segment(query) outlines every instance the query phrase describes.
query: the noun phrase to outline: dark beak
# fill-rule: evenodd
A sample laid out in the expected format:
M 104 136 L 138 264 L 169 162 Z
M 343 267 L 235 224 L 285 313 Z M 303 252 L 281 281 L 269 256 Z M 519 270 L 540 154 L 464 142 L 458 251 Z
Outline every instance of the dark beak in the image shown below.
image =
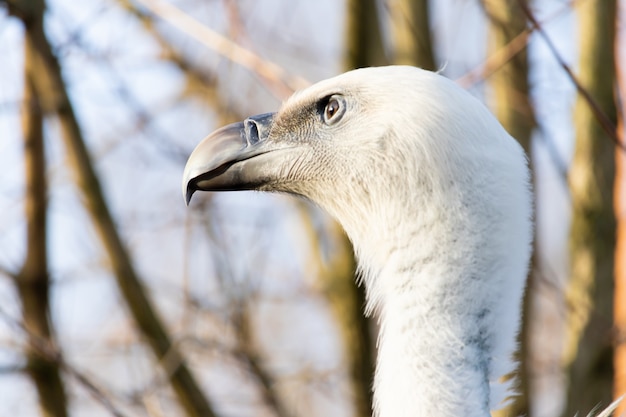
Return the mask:
M 274 112 L 251 117 L 241 122 L 226 126 L 214 132 L 201 141 L 199 145 L 195 148 L 188 160 L 184 171 L 182 189 L 187 205 L 196 190 L 208 191 L 228 191 L 256 189 L 268 180 L 268 164 L 272 164 L 271 158 L 262 158 L 263 155 L 273 150 L 268 143 L 269 134 L 274 118 Z

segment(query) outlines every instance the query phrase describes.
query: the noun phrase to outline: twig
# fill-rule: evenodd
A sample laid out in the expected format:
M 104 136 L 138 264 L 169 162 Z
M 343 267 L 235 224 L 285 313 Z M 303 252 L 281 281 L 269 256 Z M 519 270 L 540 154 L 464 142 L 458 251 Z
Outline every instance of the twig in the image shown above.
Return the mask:
M 47 340 L 40 337 L 32 332 L 22 323 L 13 317 L 0 307 L 0 315 L 8 323 L 28 336 L 26 339 L 29 346 L 43 357 L 52 362 L 56 363 L 64 372 L 72 377 L 89 392 L 92 397 L 111 413 L 114 417 L 128 417 L 114 405 L 103 389 L 100 388 L 85 375 L 66 362 L 63 358 L 59 350 Z
M 244 117 L 232 109 L 232 105 L 229 101 L 225 107 L 223 104 L 218 90 L 217 79 L 216 75 L 206 69 L 200 69 L 184 54 L 180 52 L 172 45 L 171 41 L 158 30 L 158 26 L 154 24 L 153 15 L 148 11 L 141 10 L 134 5 L 130 0 L 117 0 L 122 7 L 139 20 L 144 28 L 160 45 L 162 49 L 162 57 L 177 66 L 187 78 L 189 85 L 197 85 L 201 86 L 204 94 L 201 95 L 202 100 L 212 106 L 219 117 L 220 124 L 227 124 L 233 121 L 233 119 L 238 120 Z M 192 92 L 196 93 L 199 89 L 191 88 Z
M 238 302 L 233 315 L 233 325 L 237 334 L 237 346 L 234 350 L 236 357 L 246 364 L 249 371 L 255 378 L 260 388 L 262 397 L 265 404 L 275 412 L 278 417 L 290 417 L 290 413 L 281 398 L 275 386 L 275 382 L 273 377 L 263 364 L 255 346 L 252 333 L 249 313 L 243 303 Z
M 468 88 L 487 78 L 513 58 L 518 53 L 522 50 L 527 47 L 529 37 L 536 28 L 532 27 L 524 30 L 515 37 L 506 45 L 488 57 L 485 61 L 475 68 L 457 79 L 456 82 L 465 88 Z M 570 10 L 577 0 L 573 0 L 546 18 L 540 24 L 542 25 L 549 21 Z M 483 8 L 486 6 L 482 2 Z
M 468 72 L 455 80 L 460 85 L 464 88 L 468 88 L 478 83 L 488 77 L 512 59 L 516 55 L 526 47 L 531 30 L 526 29 L 513 38 L 508 44 L 491 55 L 479 66 Z
M 617 134 L 617 129 L 615 125 L 600 107 L 597 102 L 580 82 L 571 68 L 560 55 L 556 47 L 528 6 L 524 1 L 518 0 L 521 8 L 526 15 L 534 30 L 538 32 L 544 40 L 555 58 L 574 84 L 579 94 L 584 98 L 601 127 L 607 135 L 622 151 L 626 151 L 626 145 L 621 142 Z
M 15 272 L 4 266 L 0 265 L 0 275 L 3 275 L 10 279 L 14 281 L 18 279 L 18 273 Z
M 24 366 L 16 365 L 2 365 L 4 366 L 0 366 L 0 375 L 17 374 L 21 374 L 27 372 L 26 368 Z
M 262 78 L 273 93 L 279 97 L 284 98 L 299 89 L 306 88 L 310 83 L 302 78 L 290 75 L 282 68 L 276 64 L 263 58 L 202 24 L 173 5 L 162 0 L 136 0 L 159 17 L 218 53 L 220 55 L 258 75 Z

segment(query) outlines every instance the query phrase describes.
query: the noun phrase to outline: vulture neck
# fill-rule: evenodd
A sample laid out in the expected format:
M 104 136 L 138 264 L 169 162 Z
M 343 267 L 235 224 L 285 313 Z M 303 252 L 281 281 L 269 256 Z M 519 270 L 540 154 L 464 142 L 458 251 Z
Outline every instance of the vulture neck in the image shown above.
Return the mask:
M 377 417 L 488 416 L 493 399 L 490 386 L 494 371 L 500 371 L 503 365 L 494 363 L 493 356 L 499 356 L 509 367 L 511 352 L 504 349 L 495 332 L 498 296 L 497 280 L 491 276 L 499 272 L 493 259 L 480 255 L 485 251 L 489 253 L 489 244 L 466 218 L 460 225 L 458 213 L 448 217 L 441 213 L 410 216 L 411 221 L 389 228 L 389 220 L 364 222 L 369 226 L 367 231 L 350 231 L 349 225 L 345 228 L 351 236 L 364 274 L 368 297 L 368 309 L 378 312 L 381 326 L 378 345 L 379 349 L 374 387 L 374 410 Z M 508 346 L 512 351 L 517 324 L 514 318 Z M 512 309 L 518 311 L 515 305 L 520 301 L 513 299 Z M 376 230 L 375 224 L 385 225 L 384 229 Z
M 379 350 L 374 393 L 375 408 L 379 417 L 418 416 L 489 416 L 489 359 L 491 355 L 486 340 L 481 339 L 480 310 L 465 315 L 462 308 L 454 308 L 454 304 L 462 304 L 466 301 L 461 288 L 458 294 L 450 293 L 444 288 L 430 288 L 425 292 L 419 288 L 419 283 L 427 280 L 442 281 L 447 279 L 444 274 L 437 276 L 417 273 L 410 264 L 384 274 L 380 278 L 392 281 L 397 290 L 391 290 L 381 302 L 380 313 L 381 332 L 379 338 Z M 415 305 L 417 298 L 424 302 Z

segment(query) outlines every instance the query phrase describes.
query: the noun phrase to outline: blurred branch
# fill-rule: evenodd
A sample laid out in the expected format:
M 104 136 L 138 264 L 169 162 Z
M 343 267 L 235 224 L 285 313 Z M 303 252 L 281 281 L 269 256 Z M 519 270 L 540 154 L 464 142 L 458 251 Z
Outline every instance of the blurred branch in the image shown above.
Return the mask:
M 59 63 L 51 48 L 43 28 L 43 14 L 44 4 L 42 0 L 38 7 L 26 14 L 16 6 L 13 13 L 23 21 L 33 49 L 33 59 L 37 60 L 38 77 L 34 79 L 34 87 L 42 98 L 42 106 L 45 112 L 57 114 L 70 163 L 79 187 L 83 194 L 85 204 L 109 258 L 119 288 L 135 321 L 157 358 L 161 358 L 167 354 L 180 356 L 179 352 L 173 347 L 166 329 L 146 295 L 140 280 L 135 271 L 128 253 L 121 240 L 103 195 L 99 180 L 95 172 L 64 84 Z M 171 375 L 170 382 L 183 408 L 189 416 L 200 417 L 209 417 L 215 415 L 200 387 L 181 356 L 179 361 L 180 365 Z M 30 3 L 25 0 L 26 7 L 31 7 Z M 32 13 L 39 18 L 34 20 Z
M 14 318 L 0 307 L 0 316 L 7 323 L 27 335 L 27 343 L 31 351 L 35 352 L 41 357 L 54 364 L 64 372 L 73 378 L 84 388 L 89 392 L 92 397 L 111 413 L 114 417 L 127 417 L 113 403 L 109 396 L 103 389 L 98 387 L 91 379 L 66 362 L 58 349 L 49 339 L 41 338 L 18 320 Z
M 242 118 L 240 114 L 234 114 L 233 110 L 228 106 L 224 106 L 221 98 L 218 92 L 217 78 L 214 74 L 210 74 L 206 68 L 200 69 L 175 48 L 169 40 L 158 31 L 154 21 L 153 16 L 134 6 L 130 0 L 117 0 L 120 5 L 139 20 L 145 29 L 160 45 L 163 51 L 163 57 L 178 67 L 178 69 L 186 76 L 187 84 L 186 92 L 191 93 L 198 97 L 198 92 L 203 92 L 201 98 L 210 104 L 219 117 L 221 124 L 227 124 Z
M 220 241 L 211 252 L 216 270 L 216 278 L 220 286 L 220 292 L 227 297 L 230 312 L 227 325 L 235 330 L 235 342 L 227 348 L 216 343 L 212 346 L 235 359 L 240 366 L 244 366 L 259 390 L 264 405 L 279 417 L 290 417 L 291 415 L 286 404 L 276 386 L 276 379 L 264 364 L 255 338 L 253 324 L 250 309 L 256 295 L 253 288 L 244 290 L 239 286 L 234 292 L 231 286 L 234 282 L 233 277 L 232 263 L 227 254 L 228 250 L 227 239 L 221 239 L 216 236 L 223 236 L 225 230 L 220 230 L 223 225 L 216 221 L 208 214 L 214 211 L 209 207 L 204 207 L 200 210 L 203 228 L 212 242 Z M 263 270 L 264 264 L 252 263 L 256 265 L 254 271 L 256 275 L 263 276 Z M 210 312 L 195 300 L 187 299 L 206 313 Z
M 580 81 L 571 68 L 560 55 L 556 47 L 537 19 L 525 0 L 518 0 L 521 9 L 528 19 L 533 29 L 537 31 L 544 40 L 555 58 L 567 74 L 570 79 L 574 84 L 578 92 L 589 106 L 592 113 L 604 132 L 622 151 L 626 151 L 626 144 L 620 142 L 615 124 L 607 114 L 603 111 L 601 106 Z M 604 22 L 607 24 L 615 24 L 611 22 Z
M 233 319 L 233 324 L 237 334 L 237 345 L 233 353 L 239 360 L 245 364 L 249 371 L 254 377 L 261 389 L 261 395 L 266 406 L 273 410 L 278 417 L 291 417 L 275 386 L 274 377 L 266 369 L 258 353 L 258 349 L 255 349 L 256 344 L 254 339 L 251 319 L 246 305 L 242 302 L 237 307 Z
M 526 48 L 531 34 L 536 29 L 525 26 L 516 36 L 508 39 L 506 43 L 493 52 L 477 67 L 456 80 L 463 88 L 468 88 L 488 78 L 495 72 L 508 63 L 513 57 Z M 570 12 L 576 0 L 571 0 L 540 22 L 541 26 L 561 15 L 565 13 Z M 487 16 L 493 21 L 494 19 L 499 20 L 493 13 L 490 13 L 487 6 L 488 0 L 481 0 L 481 4 Z M 513 0 L 518 3 L 521 0 Z
M 570 201 L 571 199 L 568 181 L 568 164 L 565 160 L 564 156 L 560 155 L 555 142 L 543 128 L 540 121 L 537 128 L 540 133 L 536 136 L 538 140 L 543 142 L 551 162 L 563 186 L 563 190 Z
M 18 365 L 2 365 L 4 366 L 0 366 L 0 375 L 17 374 L 21 374 L 27 372 L 26 368 L 22 366 Z
M 49 288 L 47 246 L 47 188 L 43 130 L 43 117 L 40 97 L 35 86 L 38 68 L 38 63 L 31 31 L 27 31 L 24 40 L 24 104 L 22 119 L 22 124 L 24 143 L 25 178 L 26 188 L 25 203 L 27 230 L 27 245 L 24 263 L 15 281 L 22 306 L 24 327 L 29 329 L 28 338 L 35 336 L 52 344 L 53 334 L 52 325 L 49 321 Z M 64 417 L 68 415 L 66 394 L 56 361 L 42 356 L 40 352 L 33 348 L 33 343 L 28 343 L 25 354 L 27 361 L 26 369 L 38 392 L 42 414 L 46 416 Z M 41 25 L 42 14 L 33 14 L 32 19 L 36 21 L 35 25 Z
M 3 275 L 9 279 L 13 280 L 17 280 L 18 278 L 18 273 L 13 271 L 8 268 L 4 266 L 0 265 L 0 275 Z
M 196 68 L 181 54 L 171 45 L 171 43 L 155 28 L 153 16 L 134 6 L 130 0 L 117 0 L 121 7 L 137 18 L 142 24 L 147 32 L 149 32 L 157 41 L 165 52 L 165 57 L 177 65 L 182 72 L 197 79 L 202 84 L 208 87 L 215 87 L 215 78 Z
M 261 78 L 269 89 L 279 98 L 285 98 L 296 90 L 304 88 L 311 83 L 299 77 L 290 75 L 282 68 L 276 64 L 265 59 L 207 27 L 176 7 L 162 0 L 136 0 L 156 15 L 229 60 L 240 65 Z
M 492 52 L 480 66 L 470 71 L 455 81 L 464 88 L 468 88 L 486 79 L 499 69 L 506 64 L 516 55 L 521 51 L 526 48 L 531 31 L 526 29 L 513 38 L 505 45 Z

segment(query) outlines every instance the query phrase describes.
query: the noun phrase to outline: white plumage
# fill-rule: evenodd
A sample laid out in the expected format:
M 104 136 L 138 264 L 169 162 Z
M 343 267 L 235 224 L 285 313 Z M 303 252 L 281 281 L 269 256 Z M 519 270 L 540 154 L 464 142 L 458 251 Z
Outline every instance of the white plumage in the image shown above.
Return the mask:
M 188 200 L 195 190 L 227 190 L 252 189 L 300 194 L 320 204 L 342 224 L 354 245 L 367 290 L 369 310 L 379 314 L 381 329 L 374 390 L 375 414 L 381 417 L 487 416 L 507 396 L 507 386 L 500 383 L 502 376 L 514 370 L 513 354 L 519 325 L 520 308 L 531 248 L 532 226 L 528 168 L 523 150 L 478 100 L 441 75 L 410 67 L 395 67 L 359 69 L 321 82 L 292 96 L 276 114 L 261 115 L 222 129 L 205 139 L 195 150 L 186 166 L 183 187 Z

